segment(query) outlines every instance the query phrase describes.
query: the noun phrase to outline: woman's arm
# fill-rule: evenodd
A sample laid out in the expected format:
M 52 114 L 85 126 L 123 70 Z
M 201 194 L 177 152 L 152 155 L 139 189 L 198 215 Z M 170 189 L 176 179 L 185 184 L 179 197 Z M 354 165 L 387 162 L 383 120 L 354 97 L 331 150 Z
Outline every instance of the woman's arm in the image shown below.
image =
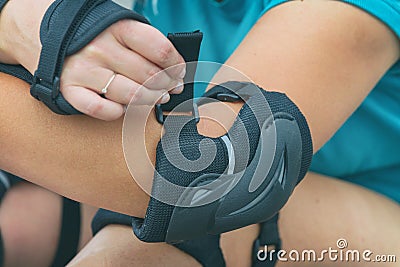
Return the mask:
M 106 20 L 102 19 L 105 15 L 100 13 L 98 8 L 90 9 L 89 17 L 99 17 L 98 21 L 88 20 L 84 24 L 94 29 L 105 29 L 94 38 L 90 35 L 95 32 L 81 35 L 76 34 L 71 44 L 66 44 L 67 56 L 62 64 L 62 74 L 56 74 L 60 79 L 60 91 L 65 99 L 77 110 L 87 115 L 104 120 L 116 120 L 124 114 L 124 106 L 134 97 L 133 105 L 153 105 L 157 102 L 166 103 L 169 99 L 169 93 L 177 93 L 181 92 L 185 69 L 184 60 L 171 43 L 162 33 L 150 25 L 133 19 L 126 19 L 133 15 L 133 11 L 118 9 L 111 1 L 107 0 L 97 4 L 109 9 L 116 10 L 117 17 Z M 53 20 L 62 21 L 73 14 L 66 14 L 66 6 L 83 3 L 90 4 L 85 1 L 77 2 L 66 0 L 19 0 L 7 2 L 0 14 L 0 63 L 15 64 L 20 64 L 32 74 L 37 70 L 42 48 L 42 42 L 46 44 L 46 39 L 43 35 L 39 38 L 42 18 L 45 14 Z M 70 26 L 66 24 L 59 28 L 50 23 L 49 32 L 59 31 L 60 33 Z M 140 86 L 156 73 L 166 69 L 155 79 L 151 79 L 146 83 L 146 87 Z M 51 69 L 46 71 L 41 67 L 38 78 L 43 78 Z M 57 4 L 54 12 L 47 12 L 48 8 L 53 3 Z M 74 53 L 67 51 L 74 46 L 83 47 Z M 78 25 L 78 32 L 87 32 L 86 28 L 79 28 L 83 25 Z M 44 45 L 45 54 L 50 52 L 50 48 Z M 52 64 L 49 59 L 45 64 Z M 104 93 L 106 98 L 99 96 Z M 122 12 L 124 17 L 125 19 L 121 19 Z M 60 51 L 51 51 L 52 54 Z
M 398 59 L 399 53 L 398 41 L 394 35 L 387 27 L 369 15 L 351 6 L 335 1 L 291 1 L 268 12 L 257 24 L 227 63 L 250 76 L 255 82 L 266 89 L 275 89 L 285 92 L 300 108 L 308 120 L 316 150 L 334 133 L 361 102 L 389 67 Z M 131 178 L 124 161 L 121 142 L 121 121 L 106 123 L 97 121 L 84 117 L 61 117 L 51 113 L 27 94 L 27 86 L 15 79 L 2 75 L 0 87 L 0 148 L 4 156 L 0 160 L 0 167 L 17 174 L 54 191 L 83 202 L 136 216 L 143 216 L 147 205 L 148 197 Z M 146 144 L 151 158 L 154 163 L 154 151 L 160 136 L 161 127 L 156 123 L 154 117 L 150 117 L 148 122 Z M 201 132 L 208 135 L 221 135 L 225 130 L 208 120 L 203 120 L 199 126 Z M 217 118 L 219 104 L 202 106 L 200 114 Z M 235 119 L 231 113 L 224 117 L 219 114 L 219 119 L 227 125 Z M 140 170 L 150 181 L 153 177 L 153 169 L 147 167 Z M 228 104 L 236 110 L 240 109 L 240 104 Z M 137 159 L 146 156 L 138 153 Z

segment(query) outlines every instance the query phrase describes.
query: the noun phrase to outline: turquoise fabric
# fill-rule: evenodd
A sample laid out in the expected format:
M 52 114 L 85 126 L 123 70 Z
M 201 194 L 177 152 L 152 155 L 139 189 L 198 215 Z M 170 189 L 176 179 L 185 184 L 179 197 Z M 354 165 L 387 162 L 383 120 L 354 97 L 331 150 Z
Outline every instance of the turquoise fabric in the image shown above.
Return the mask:
M 389 70 L 376 87 L 357 110 L 322 149 L 313 157 L 312 171 L 339 178 L 362 185 L 393 199 L 400 203 L 400 61 Z M 266 12 L 272 8 L 288 0 L 226 0 L 221 3 L 211 0 L 189 0 L 153 1 L 145 1 L 142 11 L 152 24 L 164 33 L 190 31 L 198 29 L 204 32 L 204 40 L 200 56 L 200 60 L 206 61 L 225 62 L 259 18 Z M 358 7 L 378 18 L 387 25 L 400 37 L 400 0 L 341 0 Z M 199 91 L 195 95 L 199 95 L 203 92 Z M 140 4 L 135 6 L 140 9 Z

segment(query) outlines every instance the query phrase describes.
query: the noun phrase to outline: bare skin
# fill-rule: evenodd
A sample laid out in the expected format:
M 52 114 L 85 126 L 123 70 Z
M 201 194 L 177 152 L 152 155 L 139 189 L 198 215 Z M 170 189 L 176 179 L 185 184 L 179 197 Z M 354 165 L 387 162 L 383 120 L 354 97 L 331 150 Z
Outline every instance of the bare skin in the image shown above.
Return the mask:
M 38 267 L 49 266 L 54 259 L 58 246 L 60 235 L 62 204 L 62 200 L 60 196 L 56 194 L 31 183 L 21 182 L 8 191 L 1 203 L 0 214 L 0 223 L 3 241 L 5 246 L 5 267 L 14 267 L 23 266 Z M 88 242 L 92 236 L 90 224 L 97 208 L 82 204 L 81 207 L 81 219 L 80 248 L 84 247 Z
M 353 7 L 334 1 L 310 1 L 302 3 L 295 1 L 278 7 L 267 13 L 252 30 L 241 45 L 229 60 L 228 64 L 237 68 L 248 75 L 258 84 L 267 89 L 272 88 L 286 93 L 300 108 L 307 118 L 312 133 L 315 150 L 322 146 L 350 115 L 379 80 L 388 68 L 399 58 L 398 40 L 385 26 L 370 16 Z M 8 99 L 0 103 L 0 146 L 7 156 L 0 159 L 0 167 L 25 177 L 35 183 L 78 200 L 135 216 L 143 216 L 149 199 L 131 178 L 124 164 L 121 146 L 120 127 L 122 122 L 103 123 L 82 117 L 66 118 L 53 115 L 41 105 L 27 95 L 27 85 L 3 74 L 0 78 L 0 99 Z M 151 117 L 147 124 L 149 136 L 145 141 L 149 152 L 154 151 L 160 135 L 160 127 Z M 223 133 L 224 129 L 205 119 L 199 126 L 200 131 L 207 135 L 218 135 Z M 215 116 L 217 108 L 205 105 L 200 114 Z M 228 126 L 235 116 L 225 117 L 223 123 Z M 241 107 L 238 103 L 230 105 L 236 111 Z M 322 198 L 327 194 L 325 185 Z M 15 107 L 19 107 L 18 113 L 14 111 Z M 268 42 L 268 50 L 263 46 Z M 148 172 L 151 178 L 152 168 Z M 45 161 L 47 168 L 42 168 Z M 366 239 L 371 240 L 370 235 Z

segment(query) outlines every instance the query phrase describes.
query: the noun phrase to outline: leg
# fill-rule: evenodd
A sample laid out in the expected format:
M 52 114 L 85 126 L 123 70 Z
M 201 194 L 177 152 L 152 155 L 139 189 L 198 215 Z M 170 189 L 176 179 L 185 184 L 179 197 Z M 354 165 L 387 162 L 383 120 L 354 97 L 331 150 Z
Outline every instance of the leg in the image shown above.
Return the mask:
M 382 196 L 358 186 L 334 179 L 325 177 L 314 173 L 309 173 L 305 179 L 295 191 L 286 206 L 282 209 L 280 219 L 280 229 L 283 247 L 288 252 L 293 249 L 300 251 L 314 249 L 317 253 L 330 247 L 337 250 L 336 241 L 340 238 L 346 239 L 349 245 L 348 249 L 357 249 L 361 251 L 368 249 L 374 252 L 374 254 L 400 255 L 400 250 L 398 244 L 400 237 L 400 230 L 398 226 L 400 219 L 400 206 Z M 248 248 L 234 246 L 241 236 L 232 233 L 224 236 L 223 248 L 225 249 L 225 255 L 228 261 L 228 266 L 240 266 L 235 264 L 241 257 Z M 311 262 L 281 262 L 277 266 L 315 266 Z M 348 263 L 327 261 L 313 263 L 317 266 L 349 266 Z M 357 264 L 351 262 L 351 266 L 374 266 L 373 262 L 369 265 L 365 261 Z M 392 266 L 388 264 L 383 266 Z
M 281 212 L 280 227 L 284 250 L 296 249 L 300 251 L 304 249 L 320 251 L 329 247 L 336 248 L 336 241 L 340 238 L 345 238 L 349 245 L 348 249 L 370 250 L 377 254 L 400 255 L 398 244 L 400 233 L 398 226 L 400 219 L 400 207 L 386 198 L 358 186 L 312 173 L 309 173 L 305 179 L 299 186 L 287 204 Z M 87 266 L 95 264 L 97 266 L 124 266 L 134 263 L 139 266 L 174 266 L 188 263 L 191 266 L 196 266 L 190 257 L 173 247 L 165 244 L 149 244 L 138 241 L 132 233 L 131 228 L 120 226 L 108 226 L 98 233 L 83 251 L 71 262 L 70 266 Z M 251 266 L 250 259 L 252 243 L 258 233 L 258 226 L 252 226 L 222 235 L 221 244 L 228 267 L 236 267 Z M 326 261 L 313 263 L 318 266 L 349 266 L 347 262 L 335 262 Z M 314 266 L 312 262 L 285 263 L 281 262 L 277 266 Z M 351 266 L 375 266 L 361 261 L 358 265 L 351 262 Z M 381 266 L 392 266 L 389 264 Z
M 1 205 L 0 212 L 0 223 L 5 249 L 5 266 L 49 266 L 53 262 L 59 249 L 61 225 L 62 203 L 62 198 L 55 194 L 37 186 L 29 183 L 22 182 L 10 189 L 7 193 Z M 80 242 L 81 246 L 87 243 L 91 237 L 90 226 L 90 222 L 96 209 L 85 205 L 81 207 L 81 220 L 82 228 L 80 235 Z M 65 252 L 71 250 L 68 246 L 59 252 Z M 58 259 L 63 259 L 66 255 L 60 254 Z M 70 245 L 65 242 L 64 246 Z
M 200 266 L 193 258 L 174 247 L 163 243 L 157 243 L 153 244 L 141 242 L 134 236 L 130 227 L 117 225 L 111 225 L 102 229 L 88 244 L 71 262 L 68 267 L 91 266 L 141 266 L 182 266 L 195 267 Z
M 0 222 L 5 250 L 5 266 L 49 266 L 57 249 L 61 218 L 61 198 L 57 195 L 39 187 L 28 183 L 20 183 L 8 191 L 1 205 L 0 214 Z

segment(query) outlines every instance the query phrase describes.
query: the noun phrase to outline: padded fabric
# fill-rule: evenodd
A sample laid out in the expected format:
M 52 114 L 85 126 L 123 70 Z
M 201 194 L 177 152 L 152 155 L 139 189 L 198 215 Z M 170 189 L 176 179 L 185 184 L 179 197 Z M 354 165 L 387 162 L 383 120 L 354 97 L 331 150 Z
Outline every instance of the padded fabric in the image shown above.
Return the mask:
M 178 185 L 189 185 L 195 179 L 203 174 L 212 173 L 217 173 L 222 174 L 225 170 L 228 164 L 227 151 L 222 141 L 218 139 L 207 139 L 212 141 L 203 146 L 204 150 L 209 149 L 215 146 L 220 155 L 226 154 L 223 156 L 218 156 L 212 164 L 199 172 L 189 172 L 170 163 L 167 157 L 172 152 L 164 152 L 161 141 L 157 146 L 156 159 L 157 157 L 156 170 L 159 175 L 155 174 L 152 193 L 168 195 L 170 190 L 167 185 L 161 181 L 167 177 L 170 183 Z M 132 222 L 134 227 L 134 231 L 138 238 L 144 241 L 151 242 L 161 242 L 166 240 L 166 236 L 170 220 L 175 207 L 162 202 L 152 197 L 150 201 L 145 220 L 138 218 L 134 218 Z M 190 121 L 184 126 L 183 130 L 184 136 L 188 137 L 191 139 L 180 138 L 180 147 L 185 147 L 182 151 L 183 155 L 189 160 L 194 161 L 200 157 L 199 145 L 205 138 L 197 134 L 197 130 L 195 121 L 189 118 Z M 183 116 L 169 116 L 171 124 L 182 125 L 178 121 L 182 120 L 187 122 L 188 118 Z M 167 147 L 172 149 L 176 148 L 178 144 L 172 141 L 172 143 L 168 142 Z M 173 129 L 166 128 L 166 135 L 170 134 L 175 135 Z M 171 198 L 177 197 L 175 193 L 171 190 Z M 177 199 L 171 199 L 171 201 L 177 201 Z M 173 136 L 171 139 L 174 140 Z
M 221 88 L 226 87 L 231 93 L 243 96 L 247 100 L 227 136 L 231 141 L 235 155 L 235 173 L 230 175 L 225 174 L 229 162 L 227 148 L 221 138 L 207 138 L 198 134 L 195 120 L 182 116 L 169 116 L 164 125 L 165 133 L 157 147 L 156 162 L 156 170 L 151 198 L 145 219 L 133 218 L 134 232 L 139 239 L 148 242 L 159 242 L 166 241 L 174 243 L 178 241 L 194 239 L 209 234 L 217 234 L 267 220 L 276 214 L 287 200 L 295 186 L 304 176 L 311 162 L 312 150 L 311 136 L 305 119 L 296 106 L 283 93 L 267 92 L 250 83 L 231 82 L 215 87 L 211 91 L 226 93 Z M 221 190 L 230 190 L 224 197 L 202 206 L 190 206 L 182 207 L 203 193 L 199 187 L 217 180 L 221 183 Z M 190 166 L 203 155 L 199 149 L 201 143 L 203 153 L 216 148 L 216 156 L 206 169 L 199 170 L 190 170 Z M 177 157 L 181 152 L 189 164 L 178 167 L 170 160 Z M 276 127 L 276 151 L 272 148 L 266 150 L 262 147 L 274 142 L 272 118 Z M 254 191 L 248 190 L 253 181 L 260 178 L 264 181 Z M 269 170 L 261 171 L 263 163 L 270 161 L 272 165 Z M 170 184 L 185 187 L 178 190 Z M 213 188 L 205 194 L 213 194 Z M 194 187 L 196 193 L 190 192 Z M 268 105 L 272 111 L 268 111 Z M 249 155 L 246 161 L 245 155 Z

